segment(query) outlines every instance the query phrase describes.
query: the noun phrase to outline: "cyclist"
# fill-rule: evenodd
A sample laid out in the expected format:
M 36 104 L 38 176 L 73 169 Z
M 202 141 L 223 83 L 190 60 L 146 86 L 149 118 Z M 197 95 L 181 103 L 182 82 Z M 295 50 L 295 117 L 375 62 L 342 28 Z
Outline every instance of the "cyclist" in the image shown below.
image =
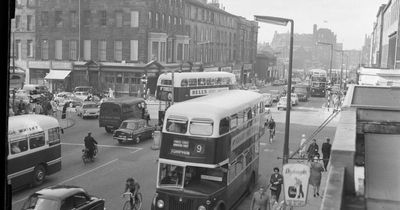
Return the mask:
M 96 145 L 98 144 L 96 140 L 91 136 L 91 132 L 88 132 L 88 135 L 84 138 L 85 148 L 86 148 L 88 152 L 87 154 L 89 159 L 93 159 L 95 148 L 96 150 Z
M 272 143 L 272 141 L 275 135 L 275 129 L 276 125 L 274 119 L 273 121 L 272 117 L 268 125 L 269 131 L 270 133 L 269 142 Z
M 135 204 L 138 200 L 139 202 L 139 199 L 137 195 L 139 191 L 140 187 L 139 183 L 135 181 L 136 180 L 132 177 L 131 177 L 126 180 L 125 191 L 123 192 L 129 192 L 133 194 L 130 199 L 130 205 L 132 209 L 134 205 L 134 202 L 132 198 L 133 196 L 135 199 Z

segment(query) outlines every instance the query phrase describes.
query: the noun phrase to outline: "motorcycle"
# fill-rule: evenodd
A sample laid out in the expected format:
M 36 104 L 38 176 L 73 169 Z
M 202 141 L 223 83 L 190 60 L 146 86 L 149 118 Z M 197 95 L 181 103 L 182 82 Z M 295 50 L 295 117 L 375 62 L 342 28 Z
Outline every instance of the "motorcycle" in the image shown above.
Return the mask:
M 96 156 L 98 151 L 97 146 L 96 144 L 95 147 L 95 148 L 93 152 L 93 156 L 91 157 L 89 157 L 89 150 L 86 148 L 82 149 L 82 159 L 84 163 L 85 164 L 89 162 L 89 161 L 93 162 Z

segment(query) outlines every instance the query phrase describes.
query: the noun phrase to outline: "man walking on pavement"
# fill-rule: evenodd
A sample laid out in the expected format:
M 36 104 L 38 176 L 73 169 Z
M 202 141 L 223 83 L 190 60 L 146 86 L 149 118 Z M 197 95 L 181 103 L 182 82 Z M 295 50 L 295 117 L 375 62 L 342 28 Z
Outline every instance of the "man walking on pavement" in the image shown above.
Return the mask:
M 327 168 L 329 161 L 331 151 L 331 147 L 332 145 L 330 144 L 330 140 L 331 139 L 327 138 L 325 143 L 322 144 L 322 149 L 321 147 L 323 158 L 324 168 L 326 172 L 327 170 Z
M 264 192 L 266 191 L 264 187 L 262 185 L 259 190 L 255 192 L 251 201 L 250 210 L 267 210 L 267 209 L 269 205 L 269 196 Z

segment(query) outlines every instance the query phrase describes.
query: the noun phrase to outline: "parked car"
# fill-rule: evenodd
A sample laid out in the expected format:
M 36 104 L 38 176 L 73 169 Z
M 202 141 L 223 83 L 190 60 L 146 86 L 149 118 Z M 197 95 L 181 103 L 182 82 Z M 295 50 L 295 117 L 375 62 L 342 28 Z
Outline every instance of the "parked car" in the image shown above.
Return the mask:
M 280 97 L 280 92 L 277 90 L 273 90 L 269 91 L 271 92 L 272 101 L 274 102 L 278 102 Z
M 85 210 L 105 210 L 105 200 L 89 195 L 83 188 L 75 186 L 63 185 L 56 185 L 58 186 L 49 187 L 38 191 L 29 196 L 25 202 L 21 210 L 70 210 L 74 209 Z
M 278 86 L 282 85 L 282 82 L 279 80 L 275 80 L 272 82 L 272 86 Z
M 293 106 L 298 105 L 299 101 L 299 99 L 296 93 L 292 93 L 291 96 L 292 105 L 295 105 Z
M 44 85 L 30 84 L 25 84 L 23 88 L 21 89 L 28 91 L 30 95 L 42 95 L 48 99 L 51 100 L 53 99 L 53 94 L 49 92 L 48 88 Z
M 73 92 L 75 93 L 76 92 L 82 92 L 93 93 L 94 89 L 93 87 L 89 86 L 79 86 L 75 87 Z
M 140 119 L 131 119 L 123 121 L 118 129 L 114 131 L 113 135 L 113 139 L 117 140 L 119 143 L 128 142 L 132 142 L 138 143 L 143 140 L 152 138 L 152 135 L 155 129 L 155 128 L 148 125 L 147 124 L 146 120 Z
M 283 98 L 282 96 L 277 104 L 277 109 L 279 110 L 284 109 L 282 110 L 286 110 L 287 106 L 287 98 L 285 95 Z M 292 103 L 291 105 L 290 109 L 292 107 Z
M 75 97 L 76 97 L 83 101 L 87 99 L 89 95 L 89 94 L 88 92 L 80 91 L 78 92 L 74 92 Z
M 100 109 L 98 104 L 94 102 L 90 101 L 84 101 L 81 106 L 77 106 L 76 108 L 76 112 L 78 116 L 82 117 L 82 119 L 84 119 L 88 117 L 94 117 L 98 118 Z
M 263 93 L 262 95 L 263 101 L 265 106 L 268 107 L 272 106 L 273 103 L 272 94 L 268 93 Z
M 61 92 L 57 94 L 56 94 L 54 98 L 54 101 L 58 103 L 58 105 L 63 106 L 67 101 L 71 101 L 75 96 L 73 93 L 69 92 Z

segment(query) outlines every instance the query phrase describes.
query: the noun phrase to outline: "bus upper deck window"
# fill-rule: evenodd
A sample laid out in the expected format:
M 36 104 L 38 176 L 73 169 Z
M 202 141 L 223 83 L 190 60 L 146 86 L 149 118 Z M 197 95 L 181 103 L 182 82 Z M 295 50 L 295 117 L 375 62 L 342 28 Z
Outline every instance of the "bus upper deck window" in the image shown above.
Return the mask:
M 216 85 L 221 85 L 222 83 L 222 79 L 220 77 L 216 79 Z
M 194 120 L 190 122 L 190 130 L 189 128 L 190 134 L 196 135 L 207 136 L 211 136 L 213 132 L 213 124 L 212 120 L 202 121 L 198 121 Z
M 168 132 L 179 133 L 186 133 L 187 131 L 187 121 L 174 120 L 168 119 L 166 128 Z
M 205 86 L 206 84 L 205 78 L 199 78 L 198 81 L 198 86 Z
M 230 120 L 229 118 L 225 118 L 220 121 L 219 130 L 219 134 L 221 135 L 229 132 L 230 127 L 229 122 L 230 124 Z
M 187 87 L 188 85 L 188 80 L 186 79 L 182 79 L 181 84 L 182 87 Z
M 194 87 L 197 86 L 197 79 L 189 79 L 189 85 L 190 87 Z

